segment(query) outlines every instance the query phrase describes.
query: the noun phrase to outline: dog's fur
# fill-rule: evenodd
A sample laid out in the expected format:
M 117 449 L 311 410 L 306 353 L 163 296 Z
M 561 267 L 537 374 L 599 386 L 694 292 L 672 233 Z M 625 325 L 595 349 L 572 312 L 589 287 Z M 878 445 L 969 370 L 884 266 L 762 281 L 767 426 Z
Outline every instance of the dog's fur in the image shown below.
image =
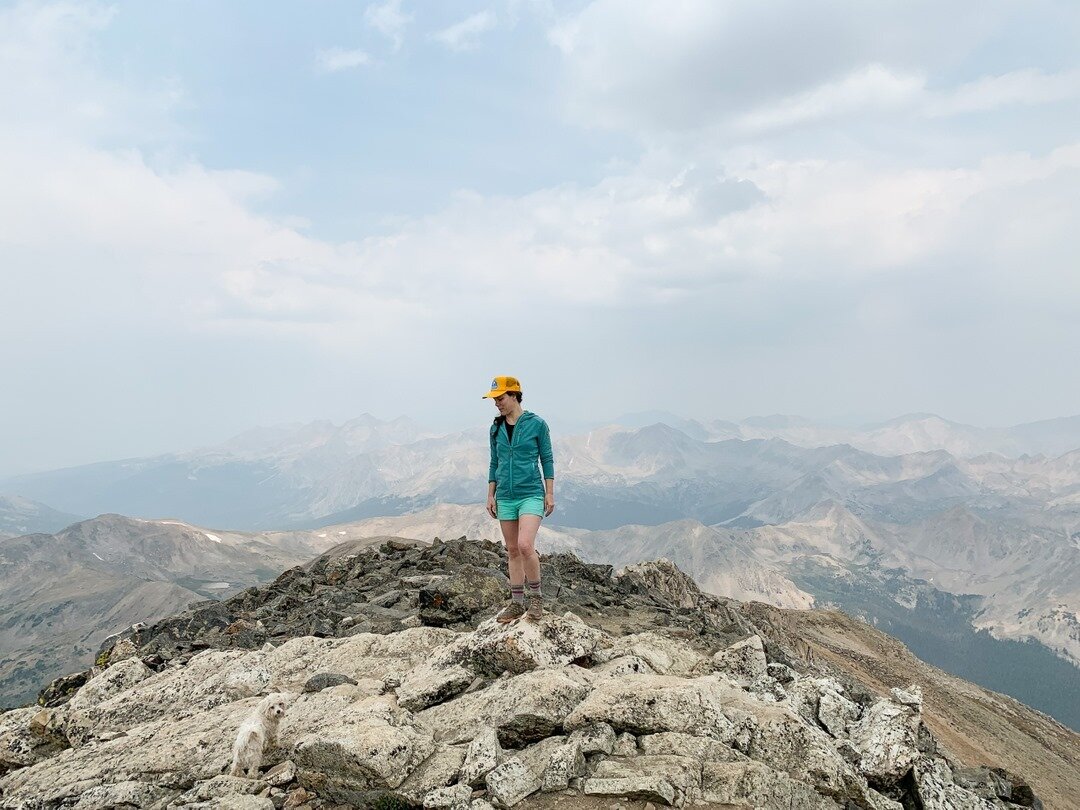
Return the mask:
M 240 726 L 233 748 L 233 759 L 229 775 L 241 776 L 246 769 L 248 778 L 257 778 L 266 749 L 274 745 L 279 724 L 288 706 L 290 695 L 283 693 L 273 693 L 266 696 Z

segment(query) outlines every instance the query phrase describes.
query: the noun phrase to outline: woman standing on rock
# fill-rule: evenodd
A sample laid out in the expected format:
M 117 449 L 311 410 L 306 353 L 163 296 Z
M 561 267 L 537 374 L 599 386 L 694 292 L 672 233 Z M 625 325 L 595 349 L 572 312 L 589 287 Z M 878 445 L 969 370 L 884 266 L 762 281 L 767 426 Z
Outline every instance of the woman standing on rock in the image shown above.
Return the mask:
M 540 561 L 535 549 L 535 539 L 543 518 L 554 511 L 554 468 L 549 429 L 543 418 L 521 408 L 522 393 L 520 383 L 515 377 L 499 376 L 492 381 L 490 390 L 483 398 L 492 398 L 499 412 L 489 432 L 490 456 L 487 510 L 492 517 L 499 518 L 508 556 L 511 599 L 496 619 L 503 624 L 525 615 L 529 620 L 539 620 L 543 616 Z

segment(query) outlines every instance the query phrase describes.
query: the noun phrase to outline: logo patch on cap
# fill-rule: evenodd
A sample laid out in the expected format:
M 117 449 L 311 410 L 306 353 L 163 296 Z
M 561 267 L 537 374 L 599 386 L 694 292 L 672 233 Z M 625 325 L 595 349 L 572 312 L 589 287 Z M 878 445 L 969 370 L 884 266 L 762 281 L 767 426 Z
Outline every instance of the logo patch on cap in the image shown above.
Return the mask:
M 493 380 L 491 384 L 491 390 L 496 390 L 498 387 L 498 382 L 497 380 Z

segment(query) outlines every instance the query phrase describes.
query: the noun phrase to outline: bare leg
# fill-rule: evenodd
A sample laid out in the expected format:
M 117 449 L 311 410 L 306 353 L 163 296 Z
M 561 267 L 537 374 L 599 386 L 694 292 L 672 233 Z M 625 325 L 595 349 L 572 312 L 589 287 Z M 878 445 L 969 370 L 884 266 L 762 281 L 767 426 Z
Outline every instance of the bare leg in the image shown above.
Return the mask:
M 519 548 L 519 521 L 500 521 L 501 526 L 508 557 L 508 572 L 511 586 L 522 586 L 525 581 L 526 572 L 523 568 L 523 563 Z
M 533 582 L 539 582 L 541 578 L 540 560 L 535 548 L 535 539 L 541 524 L 541 518 L 535 515 L 521 514 L 517 534 L 517 547 L 523 570 L 523 579 Z

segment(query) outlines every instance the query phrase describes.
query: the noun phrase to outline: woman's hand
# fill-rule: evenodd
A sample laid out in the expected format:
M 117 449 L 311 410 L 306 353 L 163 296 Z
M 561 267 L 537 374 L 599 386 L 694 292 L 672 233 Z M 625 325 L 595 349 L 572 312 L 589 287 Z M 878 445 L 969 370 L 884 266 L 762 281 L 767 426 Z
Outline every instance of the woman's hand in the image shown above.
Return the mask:
M 544 497 L 544 513 L 546 517 L 551 515 L 555 508 L 554 494 L 546 493 Z
M 494 496 L 489 494 L 487 504 L 487 512 L 493 519 L 497 517 L 496 510 L 496 500 Z

